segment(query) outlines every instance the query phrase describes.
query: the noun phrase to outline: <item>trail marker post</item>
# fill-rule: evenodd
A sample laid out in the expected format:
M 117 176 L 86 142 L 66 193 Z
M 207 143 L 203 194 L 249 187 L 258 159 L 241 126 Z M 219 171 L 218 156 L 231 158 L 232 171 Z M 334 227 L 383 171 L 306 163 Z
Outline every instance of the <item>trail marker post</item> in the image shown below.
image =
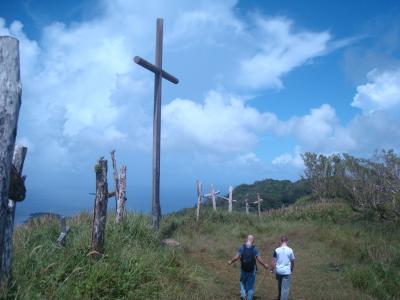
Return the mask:
M 154 104 L 153 127 L 153 140 L 152 181 L 152 224 L 154 228 L 158 229 L 161 216 L 160 195 L 160 143 L 161 121 L 161 102 L 162 80 L 163 78 L 175 84 L 179 83 L 179 80 L 162 69 L 163 32 L 163 19 L 159 18 L 157 19 L 156 42 L 156 46 L 155 65 L 138 56 L 134 56 L 134 62 L 154 73 L 155 77 L 154 90 Z

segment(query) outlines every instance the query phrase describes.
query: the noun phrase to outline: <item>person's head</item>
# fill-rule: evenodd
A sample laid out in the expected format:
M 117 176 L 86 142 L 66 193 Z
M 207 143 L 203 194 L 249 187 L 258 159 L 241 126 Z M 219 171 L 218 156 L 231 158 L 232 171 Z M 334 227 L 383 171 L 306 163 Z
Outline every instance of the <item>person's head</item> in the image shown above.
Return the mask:
M 281 236 L 280 240 L 281 246 L 283 244 L 287 244 L 288 242 L 288 237 L 286 236 Z
M 254 241 L 254 236 L 252 235 L 248 235 L 246 240 L 246 244 L 249 245 L 253 245 Z

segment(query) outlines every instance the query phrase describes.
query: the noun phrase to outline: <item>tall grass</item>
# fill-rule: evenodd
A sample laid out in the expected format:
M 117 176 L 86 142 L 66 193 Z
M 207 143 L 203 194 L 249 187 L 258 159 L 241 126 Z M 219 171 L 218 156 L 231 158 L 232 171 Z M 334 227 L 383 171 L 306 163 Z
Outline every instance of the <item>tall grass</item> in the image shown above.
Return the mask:
M 55 219 L 47 218 L 35 219 L 17 229 L 15 233 L 14 244 L 14 280 L 10 289 L 2 294 L 2 298 L 35 299 L 75 299 L 79 298 L 90 299 L 174 299 L 187 297 L 187 285 L 195 286 L 202 283 L 197 278 L 202 269 L 193 270 L 190 266 L 189 261 L 176 250 L 160 246 L 160 235 L 151 229 L 147 217 L 141 215 L 129 214 L 121 227 L 114 224 L 111 216 L 107 225 L 106 240 L 104 254 L 99 260 L 94 260 L 87 256 L 89 250 L 91 226 L 91 217 L 86 214 L 81 214 L 68 221 L 71 231 L 67 238 L 67 244 L 65 248 L 60 248 L 54 243 L 58 236 L 59 224 Z
M 104 254 L 99 260 L 88 258 L 92 220 L 90 215 L 84 213 L 67 220 L 71 228 L 65 249 L 58 247 L 55 242 L 59 233 L 58 220 L 46 217 L 35 219 L 16 229 L 14 238 L 13 281 L 9 289 L 0 294 L 1 299 L 221 299 L 232 299 L 237 297 L 237 271 L 231 272 L 225 265 L 226 260 L 234 253 L 239 243 L 250 233 L 255 234 L 262 249 L 262 254 L 269 258 L 278 237 L 284 233 L 288 235 L 299 257 L 297 278 L 294 282 L 292 297 L 306 299 L 400 299 L 400 241 L 398 225 L 369 222 L 340 202 L 326 202 L 300 205 L 271 211 L 259 218 L 254 214 L 248 216 L 244 213 L 220 211 L 215 212 L 207 208 L 202 211 L 200 221 L 196 223 L 194 209 L 187 209 L 164 217 L 159 232 L 152 230 L 147 217 L 139 214 L 129 213 L 121 226 L 114 224 L 112 214 L 108 217 Z M 166 237 L 173 237 L 181 243 L 180 247 L 173 248 L 161 246 L 161 240 Z M 265 292 L 266 298 L 271 297 L 271 291 L 260 285 L 259 293 Z M 269 286 L 275 284 L 271 278 L 265 277 Z

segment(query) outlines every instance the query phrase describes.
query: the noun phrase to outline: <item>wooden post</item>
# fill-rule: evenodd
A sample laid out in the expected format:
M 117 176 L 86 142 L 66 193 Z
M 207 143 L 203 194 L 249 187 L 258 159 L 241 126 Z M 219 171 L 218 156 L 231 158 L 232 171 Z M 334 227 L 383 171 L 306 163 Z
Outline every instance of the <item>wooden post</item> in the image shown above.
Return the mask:
M 96 179 L 96 196 L 94 206 L 94 213 L 92 230 L 91 247 L 92 252 L 97 253 L 101 253 L 103 249 L 105 233 L 107 212 L 108 193 L 107 174 L 107 160 L 100 158 L 97 163 L 95 167 Z
M 114 182 L 115 190 L 114 188 L 115 194 L 115 207 L 117 213 L 118 207 L 119 188 L 119 178 L 117 166 L 115 155 L 115 150 L 112 150 L 111 153 L 112 162 L 113 172 Z
M 5 249 L 3 253 L 4 274 L 8 281 L 10 281 L 12 277 L 12 262 L 13 240 L 13 233 L 15 216 L 16 206 L 16 201 L 9 199 L 7 212 L 5 232 L 4 239 L 5 237 L 4 245 Z M 27 151 L 27 147 L 24 147 L 20 145 L 17 145 L 14 150 L 13 161 L 13 166 L 16 168 L 18 175 L 22 175 L 23 167 Z
M 258 216 L 261 217 L 261 203 L 263 200 L 262 198 L 261 200 L 259 193 L 257 193 L 257 199 L 256 203 L 258 204 Z
M 202 184 L 198 179 L 196 183 L 197 189 L 197 201 L 196 218 L 196 222 L 200 221 L 199 220 L 199 217 L 201 205 L 202 199 Z
M 215 194 L 216 196 L 213 184 L 211 184 L 211 196 L 213 208 L 213 209 L 215 212 L 217 208 L 216 205 L 216 199 Z
M 67 225 L 66 227 L 66 220 L 65 216 L 62 216 L 60 219 L 60 235 L 57 240 L 58 245 L 62 247 L 64 247 L 66 242 L 66 237 L 70 229 Z
M 119 187 L 118 202 L 117 212 L 116 219 L 116 223 L 120 223 L 122 221 L 125 209 L 126 195 L 126 174 L 127 166 L 123 165 L 120 171 Z
M 249 205 L 247 197 L 245 200 L 246 208 L 246 214 L 249 214 Z
M 228 209 L 229 213 L 232 213 L 232 208 L 233 194 L 232 196 L 233 192 L 233 188 L 231 185 L 229 188 L 229 207 Z
M 152 169 L 152 224 L 155 229 L 158 229 L 161 216 L 160 195 L 160 143 L 161 121 L 161 99 L 162 77 L 173 83 L 178 84 L 179 80 L 162 69 L 163 32 L 163 19 L 159 18 L 157 19 L 156 38 L 156 46 L 155 65 L 138 56 L 133 57 L 135 62 L 148 70 L 154 73 L 155 78 L 154 89 L 154 102 L 153 125 L 153 146 Z
M 17 130 L 18 119 L 21 102 L 20 64 L 19 57 L 19 43 L 17 39 L 16 38 L 0 36 L 0 287 L 7 283 L 4 258 L 5 244 L 5 234 L 6 230 L 10 180 L 10 174 Z
M 153 168 L 152 201 L 152 224 L 155 229 L 158 229 L 161 216 L 160 193 L 160 147 L 161 125 L 161 103 L 162 73 L 155 73 L 154 98 L 153 132 Z M 162 69 L 162 60 L 163 28 L 163 19 L 157 19 L 156 40 L 156 45 L 155 66 L 160 69 Z

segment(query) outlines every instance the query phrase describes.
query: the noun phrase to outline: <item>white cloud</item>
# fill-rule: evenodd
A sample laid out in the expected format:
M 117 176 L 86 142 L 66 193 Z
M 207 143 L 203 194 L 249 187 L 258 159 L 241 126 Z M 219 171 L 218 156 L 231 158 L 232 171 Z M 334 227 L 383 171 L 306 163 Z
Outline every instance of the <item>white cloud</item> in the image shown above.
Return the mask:
M 376 68 L 367 74 L 369 82 L 363 85 L 357 86 L 357 93 L 353 99 L 352 106 L 362 109 L 366 113 L 371 113 L 378 110 L 387 110 L 395 108 L 399 108 L 400 100 L 400 69 L 390 70 L 386 70 L 380 73 Z
M 331 39 L 331 35 L 327 32 L 296 31 L 291 20 L 284 18 L 265 18 L 257 17 L 256 21 L 259 32 L 257 36 L 257 45 L 258 51 L 250 57 L 242 60 L 241 65 L 239 79 L 240 83 L 247 87 L 256 88 L 280 88 L 283 86 L 282 77 L 292 70 L 306 63 L 310 62 L 311 59 L 325 54 L 328 49 L 328 43 Z
M 258 140 L 257 133 L 275 126 L 277 119 L 275 115 L 270 113 L 261 113 L 254 108 L 249 106 L 239 97 L 224 93 L 214 91 L 210 91 L 205 98 L 204 103 L 197 103 L 191 100 L 180 99 L 176 99 L 164 106 L 162 111 L 164 130 L 164 139 L 167 145 L 175 145 L 186 146 L 181 143 L 187 143 L 191 147 L 201 146 L 202 148 L 211 149 L 218 152 L 235 152 L 246 151 L 255 145 Z
M 248 153 L 243 154 L 236 157 L 234 161 L 235 166 L 236 165 L 249 166 L 253 166 L 260 165 L 261 161 L 256 154 L 252 152 L 248 152 Z
M 293 117 L 285 122 L 281 122 L 277 130 L 278 133 L 286 135 L 292 135 L 296 137 L 299 143 L 308 151 L 327 152 L 349 150 L 355 146 L 355 142 L 349 134 L 346 128 L 342 127 L 336 115 L 335 109 L 328 104 L 324 104 L 319 107 L 311 109 L 309 114 L 299 117 Z
M 294 153 L 285 153 L 281 155 L 276 157 L 272 160 L 272 164 L 275 165 L 279 165 L 298 168 L 303 168 L 304 165 L 302 160 L 301 155 L 302 152 L 300 147 L 296 146 L 294 150 Z

